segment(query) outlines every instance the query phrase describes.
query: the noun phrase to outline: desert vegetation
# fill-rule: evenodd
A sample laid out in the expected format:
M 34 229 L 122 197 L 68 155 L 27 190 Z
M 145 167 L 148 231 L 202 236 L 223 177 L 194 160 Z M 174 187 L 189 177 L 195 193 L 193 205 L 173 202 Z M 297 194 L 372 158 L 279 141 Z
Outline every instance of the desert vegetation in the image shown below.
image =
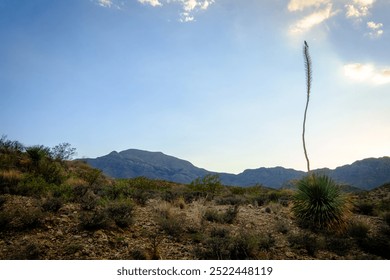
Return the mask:
M 216 174 L 210 174 L 187 185 L 141 177 L 129 179 L 111 179 L 79 160 L 70 160 L 75 151 L 68 143 L 52 148 L 40 146 L 25 147 L 18 142 L 2 137 L 0 144 L 0 259 L 389 259 L 390 216 L 389 201 L 390 185 L 385 185 L 371 191 L 351 194 L 342 192 L 338 189 L 327 188 L 324 193 L 330 197 L 330 205 L 325 204 L 314 211 L 314 215 L 306 214 L 305 205 L 299 202 L 299 190 L 271 189 L 261 185 L 245 188 L 222 185 Z M 339 199 L 348 199 L 348 208 L 339 207 Z M 337 217 L 347 215 L 348 219 L 339 220 L 330 215 L 335 208 Z M 307 179 L 296 184 L 314 183 Z

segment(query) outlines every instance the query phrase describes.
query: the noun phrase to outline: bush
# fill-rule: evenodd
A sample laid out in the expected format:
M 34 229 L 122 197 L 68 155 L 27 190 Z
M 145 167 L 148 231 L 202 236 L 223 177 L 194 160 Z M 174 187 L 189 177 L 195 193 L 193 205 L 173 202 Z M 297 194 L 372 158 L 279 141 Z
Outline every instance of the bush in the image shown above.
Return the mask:
M 106 210 L 108 214 L 108 217 L 112 219 L 118 227 L 119 227 L 123 228 L 128 226 L 132 223 L 133 219 L 132 214 L 134 207 L 134 206 L 131 201 L 127 200 L 122 200 L 124 201 L 118 201 L 112 202 L 106 206 Z
M 238 205 L 233 206 L 235 207 L 229 207 L 226 211 L 221 213 L 213 209 L 206 210 L 205 215 L 204 213 L 204 218 L 208 221 L 220 223 L 226 223 L 230 224 L 233 223 L 233 222 L 236 217 L 238 213 L 238 209 L 239 209 Z
M 383 235 L 378 235 L 366 238 L 359 241 L 359 246 L 366 252 L 379 256 L 383 258 L 388 259 L 390 258 L 390 242 L 388 237 Z
M 383 214 L 383 218 L 385 222 L 389 227 L 390 225 L 390 212 L 387 212 Z
M 354 212 L 358 214 L 373 216 L 374 212 L 374 206 L 372 203 L 364 201 L 360 201 L 362 202 L 355 203 L 354 206 Z
M 106 212 L 101 209 L 96 209 L 92 211 L 84 211 L 80 213 L 80 217 L 79 218 L 81 227 L 87 230 L 95 230 L 107 227 L 109 223 L 109 219 Z
M 297 189 L 298 189 L 293 199 L 294 204 L 292 209 L 299 222 L 304 226 L 314 229 L 343 230 L 346 225 L 347 217 L 350 213 L 350 204 L 348 199 L 340 190 L 340 189 L 330 177 L 326 176 L 319 176 L 312 174 L 298 181 Z
M 368 233 L 369 229 L 368 225 L 360 221 L 355 221 L 350 223 L 347 229 L 348 235 L 354 238 L 361 239 L 362 239 L 366 238 Z
M 326 239 L 326 245 L 328 250 L 335 253 L 340 256 L 344 256 L 349 252 L 353 245 L 353 243 L 351 239 L 345 238 L 338 236 L 328 236 Z
M 17 170 L 3 170 L 1 171 L 0 172 L 0 194 L 5 194 L 9 193 L 14 194 L 15 192 L 16 187 L 22 178 L 22 174 Z
M 52 212 L 56 212 L 62 207 L 63 203 L 62 199 L 57 197 L 50 197 L 46 199 L 42 205 L 43 210 L 45 211 Z
M 319 248 L 319 243 L 316 237 L 306 233 L 301 233 L 299 234 L 290 234 L 288 237 L 288 243 L 289 241 L 291 247 L 297 249 L 305 249 L 310 256 L 315 257 L 316 254 Z
M 200 192 L 203 197 L 206 197 L 212 199 L 222 188 L 221 182 L 218 174 L 209 174 L 205 176 L 204 177 L 195 179 L 195 180 L 190 183 L 190 188 L 194 191 Z
M 33 201 L 19 197 L 17 200 L 10 200 L 4 203 L 2 210 L 0 213 L 0 230 L 7 228 L 14 230 L 20 231 L 27 230 L 40 226 L 44 215 L 39 205 L 36 201 Z

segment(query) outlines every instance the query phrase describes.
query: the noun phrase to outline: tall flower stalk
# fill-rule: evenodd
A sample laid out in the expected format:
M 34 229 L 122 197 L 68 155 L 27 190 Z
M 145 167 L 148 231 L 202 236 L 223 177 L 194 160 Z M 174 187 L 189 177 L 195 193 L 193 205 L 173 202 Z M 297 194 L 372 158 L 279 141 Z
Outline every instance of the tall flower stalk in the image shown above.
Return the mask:
M 305 131 L 307 112 L 309 103 L 311 86 L 312 78 L 312 67 L 311 58 L 309 52 L 309 47 L 306 41 L 304 41 L 304 46 L 303 50 L 305 66 L 306 81 L 307 93 L 307 97 L 305 109 L 304 113 L 303 128 L 302 138 L 303 142 L 303 147 L 305 156 L 307 163 L 307 168 L 308 174 L 310 171 L 310 164 L 307 152 L 305 140 Z

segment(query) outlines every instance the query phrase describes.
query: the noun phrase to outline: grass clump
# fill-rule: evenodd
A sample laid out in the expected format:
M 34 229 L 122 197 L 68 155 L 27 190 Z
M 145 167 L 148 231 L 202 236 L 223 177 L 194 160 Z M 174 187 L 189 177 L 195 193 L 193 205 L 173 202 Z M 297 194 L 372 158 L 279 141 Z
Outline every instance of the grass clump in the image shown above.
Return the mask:
M 292 209 L 294 213 L 301 225 L 308 227 L 314 230 L 322 230 L 322 229 L 342 231 L 346 226 L 347 218 L 350 213 L 350 205 L 348 197 L 343 194 L 337 184 L 328 176 L 320 176 L 312 174 L 300 180 L 297 186 L 298 190 L 293 199 L 294 204 Z

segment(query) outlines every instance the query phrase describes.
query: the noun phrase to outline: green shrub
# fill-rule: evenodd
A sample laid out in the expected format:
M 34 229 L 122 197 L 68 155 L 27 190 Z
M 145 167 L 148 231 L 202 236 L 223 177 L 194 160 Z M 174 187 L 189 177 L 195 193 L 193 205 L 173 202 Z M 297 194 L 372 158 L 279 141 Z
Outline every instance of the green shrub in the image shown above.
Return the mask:
M 354 204 L 354 212 L 358 214 L 373 216 L 374 214 L 374 206 L 372 203 L 365 201 L 361 201 Z
M 297 191 L 293 199 L 294 204 L 292 209 L 294 213 L 301 225 L 306 226 L 312 229 L 324 229 L 343 230 L 346 225 L 346 219 L 350 212 L 350 204 L 348 199 L 340 190 L 340 189 L 330 177 L 326 176 L 319 176 L 312 174 L 298 181 Z
M 42 207 L 44 211 L 53 212 L 55 213 L 56 212 L 62 207 L 63 203 L 62 199 L 57 197 L 49 197 L 43 202 Z
M 25 204 L 20 202 L 14 203 L 12 201 L 6 203 L 0 213 L 0 230 L 6 228 L 18 231 L 28 230 L 40 226 L 43 219 L 44 215 L 40 207 L 37 203 L 33 203 Z
M 134 207 L 134 206 L 131 201 L 127 200 L 122 200 L 124 201 L 115 201 L 110 203 L 106 206 L 106 210 L 108 214 L 108 217 L 112 219 L 118 227 L 119 227 L 123 228 L 128 226 L 132 223 L 133 219 L 132 214 Z
M 27 241 L 23 243 L 25 244 L 21 244 L 16 247 L 16 245 L 13 251 L 12 249 L 10 255 L 6 258 L 13 260 L 39 260 L 43 254 L 43 247 L 38 244 L 34 242 L 28 241 Z
M 151 190 L 141 189 L 135 189 L 132 194 L 131 197 L 132 197 L 134 201 L 136 201 L 139 205 L 144 206 L 146 205 L 147 201 L 153 197 L 153 193 Z
M 50 188 L 50 186 L 45 180 L 42 176 L 38 175 L 30 174 L 25 174 L 15 189 L 15 193 L 14 194 L 26 196 L 39 197 L 46 193 Z
M 383 218 L 385 222 L 389 227 L 390 225 L 390 212 L 387 212 L 383 214 Z
M 326 246 L 328 250 L 335 253 L 340 256 L 344 256 L 350 251 L 353 246 L 353 244 L 352 240 L 341 236 L 330 236 L 326 237 Z
M 300 233 L 296 234 L 292 234 L 288 235 L 288 243 L 289 241 L 291 247 L 297 249 L 305 249 L 310 256 L 315 257 L 316 254 L 319 248 L 319 243 L 316 236 L 311 235 L 306 233 Z
M 358 243 L 361 248 L 366 252 L 379 256 L 383 258 L 388 259 L 390 258 L 390 241 L 388 237 L 388 236 L 378 234 L 378 235 L 368 237 L 359 241 Z
M 202 196 L 211 199 L 218 193 L 221 191 L 222 187 L 219 175 L 215 174 L 208 174 L 201 178 L 196 179 L 190 183 L 190 188 L 194 191 L 200 192 Z
M 367 224 L 360 221 L 354 221 L 349 224 L 347 229 L 348 235 L 354 238 L 361 239 L 362 239 L 366 238 L 369 231 L 369 228 Z
M 106 212 L 101 209 L 96 209 L 92 211 L 84 211 L 80 213 L 79 219 L 81 227 L 87 230 L 95 230 L 104 228 L 108 226 L 110 220 L 109 219 Z

